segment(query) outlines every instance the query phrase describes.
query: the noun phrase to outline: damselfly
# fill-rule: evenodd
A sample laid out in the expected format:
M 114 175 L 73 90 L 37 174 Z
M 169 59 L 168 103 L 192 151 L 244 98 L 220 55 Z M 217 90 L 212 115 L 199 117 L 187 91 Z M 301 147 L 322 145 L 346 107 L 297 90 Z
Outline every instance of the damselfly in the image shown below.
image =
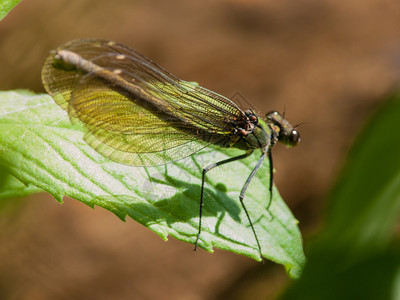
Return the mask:
M 292 126 L 277 112 L 269 112 L 263 121 L 252 109 L 243 110 L 231 100 L 194 83 L 180 80 L 147 58 L 127 47 L 113 41 L 94 39 L 82 39 L 69 42 L 52 52 L 46 60 L 42 72 L 42 81 L 47 91 L 59 106 L 67 111 L 72 121 L 79 120 L 88 129 L 83 139 L 100 154 L 118 163 L 136 166 L 152 166 L 161 165 L 187 157 L 212 144 L 225 148 L 236 148 L 246 151 L 241 155 L 220 161 L 203 168 L 200 198 L 198 231 L 195 246 L 196 251 L 201 231 L 202 211 L 204 199 L 204 187 L 206 173 L 216 167 L 248 157 L 257 149 L 261 149 L 261 156 L 243 186 L 239 196 L 240 202 L 249 222 L 261 256 L 261 246 L 251 219 L 244 203 L 244 197 L 249 184 L 266 157 L 270 160 L 269 185 L 270 200 L 266 206 L 268 210 L 272 198 L 273 170 L 271 150 L 275 143 L 279 141 L 289 146 L 294 146 L 301 140 L 298 131 Z

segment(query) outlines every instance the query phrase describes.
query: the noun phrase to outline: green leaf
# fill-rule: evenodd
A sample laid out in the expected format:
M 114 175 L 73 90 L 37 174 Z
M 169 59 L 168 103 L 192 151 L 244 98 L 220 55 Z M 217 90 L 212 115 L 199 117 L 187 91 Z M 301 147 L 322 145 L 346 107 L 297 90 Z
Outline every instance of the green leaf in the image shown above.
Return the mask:
M 387 101 L 372 118 L 357 139 L 341 176 L 331 194 L 326 225 L 325 229 L 317 239 L 310 247 L 307 264 L 301 279 L 290 288 L 282 299 L 398 299 L 400 288 L 400 245 L 398 235 L 398 229 L 400 210 L 400 135 L 398 130 L 400 117 L 400 94 L 396 94 Z
M 2 20 L 17 4 L 22 0 L 1 0 L 0 3 L 0 20 Z
M 84 129 L 78 125 L 72 125 L 65 111 L 58 107 L 48 95 L 32 95 L 20 92 L 2 92 L 0 96 L 0 131 L 8 133 L 0 137 L 0 159 L 9 169 L 12 175 L 27 186 L 31 186 L 50 192 L 59 202 L 66 195 L 83 202 L 92 207 L 97 205 L 109 210 L 122 219 L 127 215 L 149 228 L 166 240 L 168 235 L 190 243 L 194 243 L 198 229 L 199 202 L 202 167 L 242 152 L 238 150 L 207 149 L 192 157 L 160 167 L 131 167 L 112 162 L 99 154 L 82 140 Z M 215 247 L 259 259 L 257 247 L 255 240 L 239 201 L 238 196 L 245 179 L 255 165 L 259 155 L 253 155 L 245 160 L 239 161 L 210 171 L 207 180 L 202 230 L 199 245 L 209 252 Z M 268 200 L 268 163 L 265 163 L 251 184 L 245 199 L 246 204 L 255 226 L 265 257 L 285 266 L 291 276 L 295 278 L 299 276 L 304 260 L 301 237 L 297 223 L 276 189 L 270 210 L 274 217 L 272 219 L 266 208 Z
M 0 200 L 15 197 L 21 197 L 30 195 L 34 193 L 41 192 L 42 190 L 36 187 L 31 185 L 27 186 L 13 176 L 8 174 L 4 174 L 6 175 L 3 175 L 3 180 L 0 184 Z

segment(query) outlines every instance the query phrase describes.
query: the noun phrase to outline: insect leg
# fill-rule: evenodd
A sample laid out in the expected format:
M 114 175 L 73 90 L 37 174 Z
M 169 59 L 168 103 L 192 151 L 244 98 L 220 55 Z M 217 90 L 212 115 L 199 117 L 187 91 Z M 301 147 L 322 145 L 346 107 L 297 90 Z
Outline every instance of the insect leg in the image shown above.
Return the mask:
M 247 218 L 252 230 L 256 240 L 259 251 L 261 258 L 262 258 L 261 246 L 256 233 L 250 217 L 246 208 L 244 204 L 244 199 L 245 193 L 251 181 L 262 164 L 265 158 L 267 153 L 263 153 L 260 157 L 256 165 L 250 174 L 243 187 L 240 194 L 239 199 L 243 208 L 246 214 Z
M 273 167 L 272 152 L 270 148 L 268 151 L 269 164 L 270 162 L 269 169 L 270 173 L 269 184 L 269 188 L 270 198 L 267 206 L 267 210 L 269 210 L 269 208 L 272 202 L 273 183 Z
M 195 242 L 195 246 L 194 251 L 196 251 L 198 246 L 198 243 L 201 231 L 202 215 L 202 210 L 204 202 L 204 192 L 205 176 L 207 172 L 216 167 L 245 158 L 249 156 L 253 152 L 245 152 L 247 153 L 241 155 L 224 160 L 214 163 L 203 168 L 202 176 L 201 193 L 200 203 L 199 214 L 199 225 L 197 237 Z

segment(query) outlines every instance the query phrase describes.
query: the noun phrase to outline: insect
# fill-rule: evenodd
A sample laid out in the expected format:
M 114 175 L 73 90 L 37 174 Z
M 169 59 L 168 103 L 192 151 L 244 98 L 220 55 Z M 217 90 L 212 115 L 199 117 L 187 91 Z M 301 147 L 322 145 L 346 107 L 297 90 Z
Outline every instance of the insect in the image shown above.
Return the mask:
M 67 111 L 72 121 L 78 120 L 84 124 L 87 130 L 83 140 L 101 154 L 118 163 L 136 166 L 152 166 L 161 165 L 187 157 L 212 144 L 225 148 L 233 147 L 246 151 L 241 155 L 217 162 L 203 168 L 200 198 L 198 233 L 195 245 L 196 251 L 201 231 L 202 211 L 204 199 L 204 187 L 206 174 L 213 168 L 248 157 L 257 149 L 261 149 L 261 155 L 256 165 L 248 177 L 240 193 L 239 199 L 255 238 L 261 256 L 261 246 L 249 214 L 244 203 L 244 197 L 249 184 L 266 157 L 270 160 L 269 200 L 268 209 L 272 200 L 273 170 L 271 149 L 279 141 L 289 146 L 295 146 L 300 140 L 299 132 L 277 112 L 269 112 L 263 121 L 252 109 L 243 110 L 231 100 L 192 82 L 180 80 L 147 58 L 126 46 L 112 41 L 97 39 L 81 39 L 68 42 L 50 53 L 44 64 L 42 71 L 42 80 L 45 88 L 59 106 Z

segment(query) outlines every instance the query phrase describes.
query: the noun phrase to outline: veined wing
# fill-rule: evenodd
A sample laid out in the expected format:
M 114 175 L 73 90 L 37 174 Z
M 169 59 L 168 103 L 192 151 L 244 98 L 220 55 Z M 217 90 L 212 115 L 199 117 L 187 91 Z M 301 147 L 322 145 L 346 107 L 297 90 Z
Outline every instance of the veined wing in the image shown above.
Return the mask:
M 61 67 L 57 67 L 57 59 L 53 53 L 46 61 L 41 74 L 46 89 L 63 109 L 67 110 L 72 120 L 80 119 L 88 129 L 84 140 L 103 155 L 121 163 L 133 165 L 158 165 L 186 157 L 210 144 L 229 144 L 229 134 L 236 124 L 240 124 L 244 114 L 235 104 L 228 99 L 194 84 L 180 80 L 138 53 L 120 44 L 103 40 L 79 40 L 70 42 L 59 48 L 57 53 L 66 50 L 78 55 L 80 66 L 63 61 Z

